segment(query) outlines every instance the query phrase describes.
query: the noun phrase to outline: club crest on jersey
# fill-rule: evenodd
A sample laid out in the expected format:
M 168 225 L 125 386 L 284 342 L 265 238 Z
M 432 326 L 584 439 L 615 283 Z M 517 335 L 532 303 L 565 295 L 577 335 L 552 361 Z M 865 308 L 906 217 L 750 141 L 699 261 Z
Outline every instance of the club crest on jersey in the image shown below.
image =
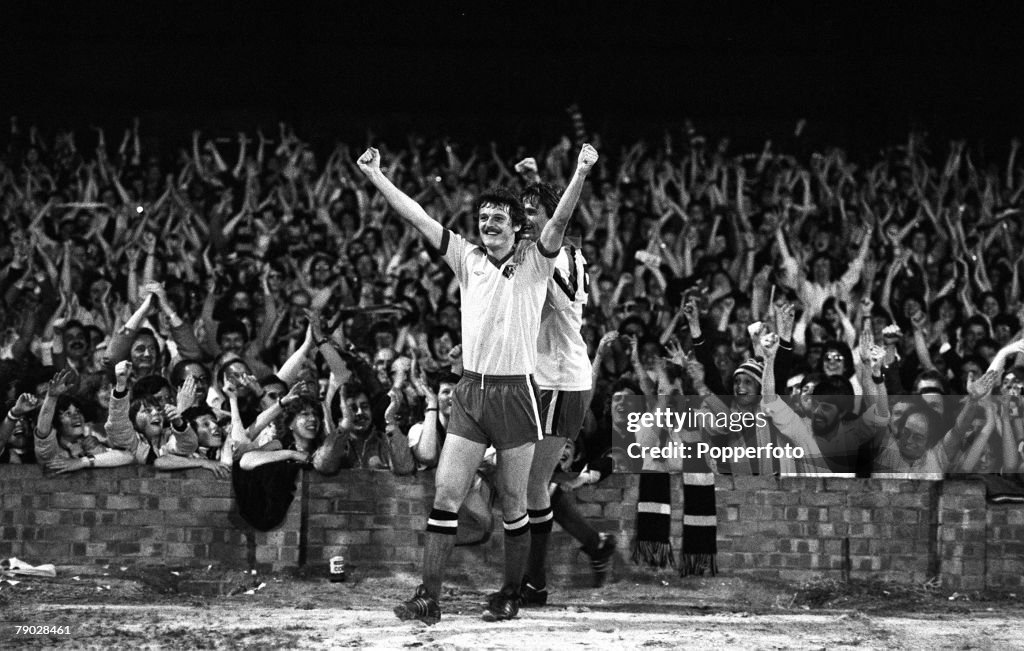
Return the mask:
M 517 265 L 513 263 L 510 263 L 503 269 L 502 274 L 505 278 L 511 279 L 514 275 L 516 270 Z

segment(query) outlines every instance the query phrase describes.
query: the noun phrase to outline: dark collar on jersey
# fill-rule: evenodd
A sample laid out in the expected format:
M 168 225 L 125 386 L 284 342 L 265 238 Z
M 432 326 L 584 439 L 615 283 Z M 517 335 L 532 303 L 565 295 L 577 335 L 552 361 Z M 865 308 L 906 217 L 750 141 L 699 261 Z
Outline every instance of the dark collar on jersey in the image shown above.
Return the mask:
M 515 247 L 513 247 L 511 251 L 503 258 L 499 260 L 488 253 L 486 253 L 487 260 L 491 262 L 496 268 L 499 268 L 513 256 L 515 252 Z

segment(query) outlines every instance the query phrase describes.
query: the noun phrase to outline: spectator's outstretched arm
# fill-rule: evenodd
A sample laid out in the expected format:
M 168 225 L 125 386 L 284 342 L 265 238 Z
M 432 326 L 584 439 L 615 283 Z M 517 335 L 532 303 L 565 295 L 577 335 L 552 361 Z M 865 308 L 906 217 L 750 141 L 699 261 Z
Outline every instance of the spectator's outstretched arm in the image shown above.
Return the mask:
M 968 400 L 958 414 L 953 426 L 944 436 L 940 443 L 949 459 L 953 459 L 960 447 L 963 436 L 972 429 L 972 421 L 976 416 L 979 409 L 985 409 L 986 426 L 990 420 L 994 421 L 999 416 L 989 412 L 984 403 L 990 396 L 992 390 L 998 378 L 998 373 L 994 371 L 988 371 L 979 378 L 974 378 L 973 373 L 968 376 L 967 386 Z M 986 440 L 991 431 L 985 434 Z
M 781 280 L 788 286 L 792 288 L 798 288 L 799 282 L 799 266 L 797 261 L 790 251 L 784 232 L 781 226 L 776 230 L 776 240 L 782 261 L 782 276 Z
M 34 444 L 36 457 L 41 462 L 45 463 L 55 458 L 60 454 L 55 432 L 52 427 L 53 419 L 59 397 L 70 390 L 74 375 L 68 368 L 57 372 L 48 383 L 45 397 L 42 403 L 37 419 Z
M 156 469 L 166 471 L 183 470 L 187 469 L 200 468 L 208 470 L 214 474 L 218 478 L 225 479 L 230 477 L 230 467 L 219 461 L 204 458 L 188 457 L 170 454 L 159 457 L 155 460 L 153 465 Z
M 147 294 L 139 307 L 131 316 L 122 328 L 112 334 L 110 343 L 108 347 L 108 355 L 111 362 L 116 363 L 128 358 L 131 345 L 137 331 L 141 326 L 152 307 L 153 295 Z
M 121 450 L 106 450 L 91 457 L 85 458 L 55 458 L 46 464 L 46 469 L 56 474 L 62 474 L 92 467 L 115 467 L 133 464 L 134 458 L 129 452 Z
M 377 149 L 371 147 L 358 159 L 357 163 L 360 169 L 371 183 L 375 186 L 392 208 L 409 224 L 418 230 L 426 240 L 429 245 L 435 248 L 440 247 L 444 230 L 441 224 L 430 217 L 423 208 L 393 184 L 384 174 L 380 167 L 380 155 Z
M 401 399 L 400 392 L 396 389 L 392 389 L 389 394 L 391 400 L 385 412 L 385 432 L 386 442 L 389 448 L 390 464 L 393 473 L 400 476 L 412 474 L 415 470 L 415 461 L 410 450 L 407 436 L 401 429 L 396 420 Z
M 584 144 L 580 152 L 575 173 L 562 195 L 552 217 L 545 226 L 540 235 L 539 244 L 545 250 L 550 252 L 556 251 L 561 247 L 564 234 L 580 196 L 587 175 L 598 159 L 598 152 L 588 144 Z
M 191 326 L 184 322 L 182 318 L 175 312 L 173 304 L 169 301 L 163 284 L 154 282 L 144 286 L 143 291 L 147 292 L 156 297 L 159 308 L 167 318 L 171 331 L 171 337 L 177 345 L 179 357 L 184 360 L 199 360 L 202 356 L 200 345 Z
M 257 467 L 271 463 L 283 461 L 296 461 L 302 463 L 306 463 L 310 457 L 306 453 L 293 450 L 255 450 L 244 453 L 239 463 L 242 470 L 251 470 Z
M 114 368 L 115 383 L 111 395 L 107 419 L 105 425 L 105 432 L 111 445 L 116 448 L 126 450 L 134 456 L 137 451 L 140 441 L 129 416 L 130 397 L 128 383 L 132 368 L 131 362 L 125 360 L 117 363 Z
M 285 362 L 277 374 L 278 376 L 285 384 L 290 385 L 296 382 L 310 351 L 314 349 L 314 343 L 312 331 L 312 325 L 307 325 L 306 335 L 303 342 L 289 358 Z

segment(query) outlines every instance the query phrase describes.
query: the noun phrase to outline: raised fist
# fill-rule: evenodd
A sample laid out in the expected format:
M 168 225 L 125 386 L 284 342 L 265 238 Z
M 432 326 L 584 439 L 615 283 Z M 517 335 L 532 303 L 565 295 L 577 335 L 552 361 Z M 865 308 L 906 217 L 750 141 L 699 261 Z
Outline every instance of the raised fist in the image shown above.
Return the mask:
M 516 172 L 522 175 L 527 175 L 537 173 L 538 169 L 536 159 L 532 157 L 527 157 L 515 164 L 514 168 Z
M 126 386 L 129 375 L 130 376 L 132 369 L 132 363 L 127 360 L 116 363 L 114 371 L 115 373 L 115 382 L 122 387 Z
M 598 153 L 590 144 L 584 144 L 580 152 L 578 159 L 577 169 L 584 174 L 588 173 L 599 158 Z
M 357 159 L 357 164 L 362 172 L 367 175 L 380 171 L 380 153 L 376 148 L 370 147 Z

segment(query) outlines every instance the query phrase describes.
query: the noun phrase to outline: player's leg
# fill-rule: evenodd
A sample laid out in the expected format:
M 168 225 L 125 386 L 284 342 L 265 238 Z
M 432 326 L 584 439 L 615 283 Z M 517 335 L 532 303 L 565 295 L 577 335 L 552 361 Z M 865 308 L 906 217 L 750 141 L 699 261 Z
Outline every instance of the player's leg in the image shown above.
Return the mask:
M 486 449 L 486 444 L 449 433 L 443 448 L 435 476 L 436 492 L 432 510 L 428 519 L 423 559 L 423 582 L 412 599 L 401 604 L 394 610 L 400 619 L 419 619 L 427 623 L 436 623 L 440 617 L 438 603 L 445 567 L 456 539 L 459 508 L 471 487 L 477 469 Z
M 504 545 L 505 553 L 505 568 L 503 584 L 497 600 L 493 600 L 483 616 L 489 620 L 510 619 L 516 615 L 519 607 L 520 589 L 530 546 L 530 530 L 527 512 L 527 489 L 531 463 L 533 458 L 535 443 L 531 442 L 511 448 L 497 450 L 497 488 L 502 506 L 505 535 Z
M 601 587 L 607 578 L 612 558 L 617 546 L 617 539 L 613 534 L 598 532 L 582 515 L 576 507 L 576 497 L 570 492 L 557 488 L 551 496 L 551 503 L 554 520 L 565 531 L 582 544 L 583 551 L 589 556 L 594 577 L 595 587 Z
M 560 436 L 548 436 L 537 442 L 531 467 L 527 492 L 527 505 L 530 522 L 531 540 L 523 587 L 524 605 L 543 605 L 547 599 L 546 580 L 546 555 L 553 522 L 549 488 L 552 476 L 564 450 L 567 438 Z
M 431 595 L 436 597 L 440 592 L 444 567 L 455 541 L 458 520 L 457 513 L 470 489 L 486 448 L 485 444 L 450 434 L 446 439 L 435 475 L 436 492 L 427 528 L 423 574 L 424 584 Z

